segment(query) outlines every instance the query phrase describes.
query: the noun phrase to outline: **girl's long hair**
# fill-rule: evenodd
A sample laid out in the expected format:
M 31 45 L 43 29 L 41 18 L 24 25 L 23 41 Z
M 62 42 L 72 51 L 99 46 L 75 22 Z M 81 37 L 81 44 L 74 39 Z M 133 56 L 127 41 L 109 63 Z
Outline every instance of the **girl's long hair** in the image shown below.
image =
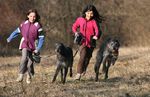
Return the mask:
M 85 17 L 86 15 L 85 14 L 88 10 L 91 11 L 93 11 L 93 15 L 94 14 L 92 19 L 96 20 L 98 22 L 102 22 L 104 19 L 105 18 L 101 16 L 98 12 L 95 6 L 91 4 L 87 4 L 89 5 L 86 5 L 82 12 L 82 17 L 86 18 Z
M 36 16 L 35 22 L 40 22 L 40 16 L 37 11 L 36 9 L 32 9 L 28 10 L 28 11 L 26 15 L 27 16 L 31 13 L 33 12 L 37 15 Z M 27 18 L 26 16 L 26 20 L 28 20 L 28 16 Z

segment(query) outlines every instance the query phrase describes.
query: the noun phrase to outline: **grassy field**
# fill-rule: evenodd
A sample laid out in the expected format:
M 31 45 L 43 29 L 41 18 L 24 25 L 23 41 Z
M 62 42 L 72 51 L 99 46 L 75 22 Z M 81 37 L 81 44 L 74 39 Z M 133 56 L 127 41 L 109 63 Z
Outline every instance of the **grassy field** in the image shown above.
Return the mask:
M 93 57 L 90 62 L 87 72 L 85 76 L 83 76 L 81 81 L 74 81 L 73 78 L 67 77 L 67 81 L 64 85 L 60 83 L 60 77 L 57 78 L 56 82 L 52 84 L 51 81 L 54 74 L 55 68 L 55 60 L 56 56 L 51 54 L 48 58 L 48 55 L 44 55 L 42 56 L 42 60 L 40 64 L 35 64 L 35 71 L 36 73 L 33 79 L 31 84 L 26 84 L 25 79 L 22 83 L 18 83 L 15 81 L 17 76 L 17 73 L 19 65 L 20 57 L 1 57 L 0 60 L 0 97 L 150 97 L 150 48 L 146 47 L 142 48 L 138 47 L 131 47 L 129 48 L 121 48 L 119 58 L 116 64 L 115 65 L 110 67 L 109 75 L 109 79 L 105 81 L 103 79 L 103 75 L 99 77 L 99 81 L 97 82 L 94 81 L 95 74 L 93 68 L 95 61 L 96 49 L 93 55 Z M 72 76 L 75 76 L 77 62 L 80 55 L 76 55 L 73 70 L 74 75 Z

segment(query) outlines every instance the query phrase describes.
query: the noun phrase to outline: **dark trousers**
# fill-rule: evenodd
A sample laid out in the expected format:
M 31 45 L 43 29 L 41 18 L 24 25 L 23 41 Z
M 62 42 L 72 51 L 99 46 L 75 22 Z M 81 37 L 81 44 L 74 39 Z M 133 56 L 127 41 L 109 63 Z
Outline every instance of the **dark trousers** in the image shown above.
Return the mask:
M 19 74 L 25 74 L 27 71 L 29 75 L 34 75 L 34 68 L 33 63 L 32 52 L 27 50 L 27 48 L 23 48 L 22 51 L 22 56 L 19 69 Z
M 86 46 L 81 45 L 79 49 L 80 53 L 80 57 L 77 68 L 77 73 L 82 74 L 84 71 L 85 73 L 88 66 L 90 59 L 91 59 L 94 48 L 90 48 Z

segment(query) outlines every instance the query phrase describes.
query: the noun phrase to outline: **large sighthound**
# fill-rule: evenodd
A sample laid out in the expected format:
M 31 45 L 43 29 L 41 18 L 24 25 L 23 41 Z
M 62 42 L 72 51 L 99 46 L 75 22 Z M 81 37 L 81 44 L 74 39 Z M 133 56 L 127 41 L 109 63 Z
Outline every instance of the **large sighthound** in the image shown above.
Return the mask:
M 66 47 L 63 43 L 57 43 L 55 44 L 56 48 L 55 46 L 55 51 L 57 55 L 57 64 L 56 62 L 57 67 L 52 81 L 53 83 L 55 81 L 57 76 L 59 72 L 60 70 L 61 72 L 61 82 L 64 83 L 65 83 L 68 70 L 69 67 L 70 69 L 70 77 L 72 77 L 72 73 L 73 59 L 73 52 L 71 48 L 70 47 Z
M 115 64 L 115 63 L 117 59 L 119 54 L 119 50 L 120 44 L 118 40 L 114 38 L 110 38 L 104 42 L 100 48 L 97 53 L 95 67 L 94 67 L 96 75 L 95 80 L 96 81 L 98 81 L 99 69 L 102 63 L 103 68 L 102 66 L 102 70 L 105 75 L 104 79 L 106 80 L 108 77 L 108 71 L 110 66 Z

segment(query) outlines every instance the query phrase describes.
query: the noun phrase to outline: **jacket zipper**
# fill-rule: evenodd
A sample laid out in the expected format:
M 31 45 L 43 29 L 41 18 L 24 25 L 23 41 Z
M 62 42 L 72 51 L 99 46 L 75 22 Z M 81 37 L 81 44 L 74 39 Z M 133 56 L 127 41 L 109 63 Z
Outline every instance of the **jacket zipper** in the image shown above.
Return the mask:
M 27 44 L 28 48 L 30 48 L 29 45 L 29 39 L 30 29 L 31 23 L 29 21 L 29 27 L 27 33 Z

